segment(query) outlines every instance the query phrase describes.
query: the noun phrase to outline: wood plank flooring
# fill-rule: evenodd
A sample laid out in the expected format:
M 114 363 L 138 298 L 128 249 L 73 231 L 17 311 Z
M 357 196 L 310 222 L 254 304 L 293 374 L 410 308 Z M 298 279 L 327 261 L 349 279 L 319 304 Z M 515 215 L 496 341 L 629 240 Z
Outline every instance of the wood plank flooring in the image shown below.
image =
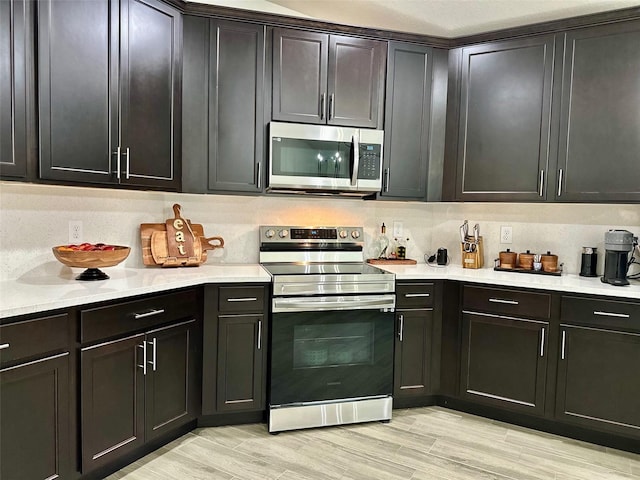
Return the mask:
M 275 435 L 269 435 L 265 424 L 257 424 L 197 429 L 110 476 L 108 480 L 152 480 L 169 479 L 192 480 L 507 480 L 640 480 L 640 455 L 629 453 L 544 433 L 438 407 L 394 410 L 392 420 L 389 424 L 373 423 L 285 432 Z

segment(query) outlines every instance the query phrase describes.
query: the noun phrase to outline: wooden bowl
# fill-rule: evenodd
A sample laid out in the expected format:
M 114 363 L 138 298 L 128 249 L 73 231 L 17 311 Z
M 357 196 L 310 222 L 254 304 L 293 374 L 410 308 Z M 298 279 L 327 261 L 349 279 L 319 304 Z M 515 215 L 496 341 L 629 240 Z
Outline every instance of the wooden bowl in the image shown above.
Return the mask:
M 130 247 L 122 246 L 115 246 L 115 250 L 78 251 L 60 251 L 60 245 L 52 248 L 53 253 L 57 260 L 69 267 L 86 268 L 100 268 L 113 266 L 118 264 L 127 258 L 130 252 Z

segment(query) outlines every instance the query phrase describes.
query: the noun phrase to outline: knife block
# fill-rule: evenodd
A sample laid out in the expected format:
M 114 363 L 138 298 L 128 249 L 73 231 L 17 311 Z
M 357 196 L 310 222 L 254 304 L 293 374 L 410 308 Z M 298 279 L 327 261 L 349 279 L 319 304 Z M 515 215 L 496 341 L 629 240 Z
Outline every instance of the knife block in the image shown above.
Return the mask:
M 464 244 L 461 243 L 462 265 L 463 268 L 477 269 L 482 268 L 484 264 L 483 243 L 483 238 L 481 235 L 478 240 L 477 249 L 473 252 L 464 252 Z

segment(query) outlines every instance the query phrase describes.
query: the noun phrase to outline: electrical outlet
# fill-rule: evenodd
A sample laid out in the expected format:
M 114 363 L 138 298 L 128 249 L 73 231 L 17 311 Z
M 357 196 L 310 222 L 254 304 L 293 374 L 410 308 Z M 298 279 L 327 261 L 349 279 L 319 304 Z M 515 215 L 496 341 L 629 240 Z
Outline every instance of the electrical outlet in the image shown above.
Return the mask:
M 512 244 L 513 242 L 513 236 L 512 227 L 510 226 L 501 226 L 500 235 L 500 243 L 503 244 Z
M 83 228 L 82 221 L 76 220 L 69 221 L 69 244 L 78 244 L 82 243 L 83 233 Z
M 393 224 L 393 236 L 396 237 L 402 237 L 403 235 L 403 223 L 398 221 L 394 221 Z

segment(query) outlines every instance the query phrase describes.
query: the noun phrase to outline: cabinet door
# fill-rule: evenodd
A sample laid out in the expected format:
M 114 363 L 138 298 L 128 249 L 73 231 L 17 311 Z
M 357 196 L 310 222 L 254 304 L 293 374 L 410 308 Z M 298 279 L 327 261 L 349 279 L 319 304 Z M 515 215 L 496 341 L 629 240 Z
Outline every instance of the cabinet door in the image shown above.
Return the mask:
M 562 420 L 596 429 L 640 437 L 640 377 L 637 372 L 637 367 L 640 363 L 640 334 L 636 334 L 567 325 L 561 325 L 561 350 L 559 359 L 556 407 L 556 417 Z
M 329 37 L 325 34 L 298 30 L 280 29 L 273 29 L 273 82 L 272 115 L 273 120 L 308 123 L 326 123 L 327 102 L 327 70 Z
M 400 312 L 396 316 L 396 336 L 394 370 L 394 398 L 429 395 L 431 391 L 431 379 L 433 324 L 433 308 L 423 310 L 409 310 Z
M 550 141 L 549 134 L 552 94 L 551 90 L 554 62 L 554 35 L 486 44 L 462 49 L 462 62 L 459 129 L 458 134 L 457 197 L 461 200 L 541 201 L 547 196 L 545 185 L 548 172 Z
M 266 346 L 265 341 L 267 337 L 266 326 L 262 315 L 239 315 L 235 316 L 219 316 L 218 338 L 217 405 L 218 412 L 232 412 L 244 410 L 262 410 L 265 406 L 264 381 L 266 358 Z
M 186 322 L 153 331 L 147 333 L 147 357 L 149 361 L 145 383 L 146 422 L 145 429 L 146 442 L 194 419 L 197 415 L 198 391 L 197 360 L 199 349 L 197 347 L 196 320 L 191 320 Z
M 618 202 L 640 201 L 640 162 L 638 156 L 640 149 L 640 116 L 637 111 L 640 100 L 640 86 L 637 79 L 640 68 L 640 21 L 575 30 L 565 35 L 564 70 L 563 74 L 558 166 L 559 172 L 556 199 L 566 201 L 589 201 Z
M 110 183 L 115 181 L 116 158 L 115 151 L 118 144 L 118 83 L 119 5 L 118 1 L 98 0 L 89 2 L 76 0 L 64 1 L 44 0 L 38 3 L 38 78 L 40 137 L 40 177 L 48 179 L 89 182 Z
M 2 108 L 0 112 L 0 174 L 4 177 L 25 177 L 27 173 L 27 156 L 28 152 L 27 139 L 28 124 L 27 107 L 27 94 L 31 80 L 31 62 L 33 58 L 32 43 L 30 24 L 32 9 L 32 3 L 21 0 L 0 1 L 0 104 Z
M 477 402 L 540 415 L 544 413 L 545 384 L 547 363 L 548 323 L 475 313 L 463 313 L 463 335 L 461 369 L 461 394 L 463 398 Z
M 181 132 L 180 97 L 182 22 L 178 11 L 156 0 L 126 0 L 122 2 L 121 23 L 122 28 L 121 67 L 121 103 L 120 107 L 121 137 L 121 183 L 128 184 L 162 187 L 166 189 L 178 189 L 180 182 L 179 174 L 180 170 Z
M 81 431 L 82 473 L 101 467 L 141 446 L 144 442 L 144 380 L 143 367 L 145 359 L 150 360 L 145 353 L 144 334 L 139 334 L 131 337 L 81 349 Z M 146 370 L 150 370 L 150 363 L 146 363 Z
M 341 36 L 331 34 L 330 39 L 328 76 L 328 88 L 327 123 L 335 125 L 374 128 L 381 127 L 383 115 L 385 60 L 385 43 L 380 41 Z
M 210 35 L 209 136 L 208 190 L 218 190 L 256 192 L 262 189 L 261 167 L 264 157 L 265 124 L 264 119 L 264 44 L 265 26 L 232 22 L 212 21 Z
M 386 111 L 384 127 L 385 139 L 383 163 L 384 181 L 382 196 L 388 197 L 424 199 L 426 195 L 429 154 L 432 48 L 416 45 L 390 42 L 388 57 Z
M 1 391 L 0 406 L 0 477 L 4 479 L 21 480 L 68 478 L 71 474 L 69 438 L 70 431 L 69 376 L 69 353 L 62 354 L 0 370 L 0 387 Z

